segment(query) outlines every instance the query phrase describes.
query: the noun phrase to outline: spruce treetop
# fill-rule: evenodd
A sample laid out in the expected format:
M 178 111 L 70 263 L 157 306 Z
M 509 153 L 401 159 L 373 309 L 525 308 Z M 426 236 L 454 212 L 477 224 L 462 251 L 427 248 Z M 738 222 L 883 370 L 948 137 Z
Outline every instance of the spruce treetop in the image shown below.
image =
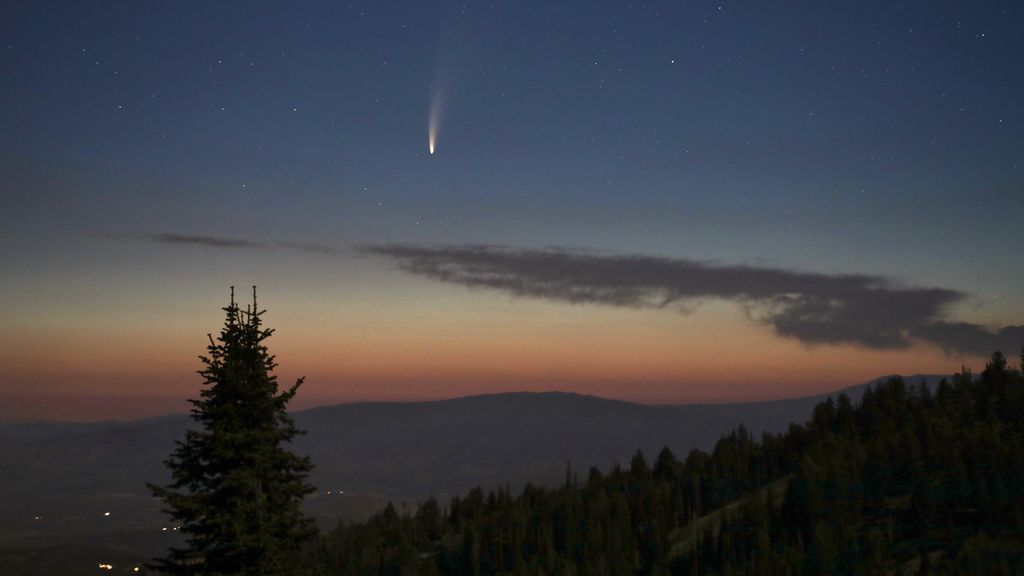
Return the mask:
M 201 574 L 266 576 L 290 573 L 290 565 L 299 546 L 314 533 L 313 523 L 299 509 L 302 499 L 314 490 L 305 480 L 312 468 L 309 458 L 296 455 L 282 446 L 302 434 L 286 411 L 287 403 L 294 397 L 303 379 L 281 392 L 273 371 L 277 364 L 264 343 L 274 332 L 262 325 L 263 310 L 259 310 L 253 286 L 253 301 L 244 311 L 236 304 L 233 287 L 223 327 L 215 340 L 210 334 L 206 355 L 200 356 L 204 386 L 198 399 L 190 399 L 192 419 L 200 426 L 187 432 L 165 463 L 171 471 L 172 482 L 166 486 L 149 485 L 154 495 L 164 501 L 168 513 L 186 537 L 186 547 L 171 550 L 167 556 L 156 561 L 153 567 L 170 574 Z

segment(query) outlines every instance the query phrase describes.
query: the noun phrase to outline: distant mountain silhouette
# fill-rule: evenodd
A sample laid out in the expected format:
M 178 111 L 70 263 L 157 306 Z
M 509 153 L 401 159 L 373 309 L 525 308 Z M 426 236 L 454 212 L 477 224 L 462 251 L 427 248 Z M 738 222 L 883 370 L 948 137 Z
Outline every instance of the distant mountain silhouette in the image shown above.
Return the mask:
M 326 490 L 377 494 L 392 498 L 411 498 L 458 493 L 477 485 L 552 483 L 563 480 L 567 464 L 582 475 L 591 465 L 606 468 L 616 461 L 624 463 L 640 448 L 651 458 L 666 444 L 680 457 L 695 447 L 707 449 L 722 435 L 741 423 L 754 433 L 785 430 L 791 422 L 806 422 L 814 405 L 828 395 L 773 401 L 725 404 L 644 405 L 564 392 L 494 394 L 439 401 L 400 403 L 357 403 L 315 408 L 294 413 L 298 425 L 309 432 L 295 443 L 297 451 L 311 455 L 316 465 L 312 480 L 324 497 Z M 6 463 L 0 479 L 0 505 L 19 519 L 40 515 L 52 518 L 89 516 L 115 505 L 132 510 L 126 515 L 142 523 L 157 509 L 143 487 L 146 481 L 164 481 L 167 472 L 161 463 L 192 422 L 183 414 L 136 421 L 87 424 L 33 423 L 0 425 L 0 462 Z M 940 376 L 911 376 L 907 382 L 937 382 Z M 866 384 L 841 391 L 858 400 Z M 23 528 L 19 521 L 0 529 Z

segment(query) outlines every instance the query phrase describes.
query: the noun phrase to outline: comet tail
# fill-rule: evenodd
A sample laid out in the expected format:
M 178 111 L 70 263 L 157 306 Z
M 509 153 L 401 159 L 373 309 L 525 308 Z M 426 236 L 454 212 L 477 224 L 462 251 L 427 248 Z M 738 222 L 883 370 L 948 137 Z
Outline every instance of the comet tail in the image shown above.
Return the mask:
M 441 92 L 434 92 L 431 99 L 428 123 L 428 144 L 429 152 L 432 156 L 435 153 L 437 138 L 440 126 L 441 116 Z

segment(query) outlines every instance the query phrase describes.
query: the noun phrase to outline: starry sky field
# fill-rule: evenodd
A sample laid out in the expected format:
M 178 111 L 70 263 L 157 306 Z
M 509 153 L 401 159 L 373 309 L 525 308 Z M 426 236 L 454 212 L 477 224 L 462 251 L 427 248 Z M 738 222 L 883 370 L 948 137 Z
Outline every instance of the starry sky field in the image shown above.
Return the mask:
M 199 387 L 197 356 L 220 325 L 229 287 L 258 285 L 282 379 L 308 377 L 296 406 L 359 400 L 419 400 L 515 390 L 564 390 L 643 402 L 717 402 L 787 397 L 830 391 L 887 374 L 950 373 L 964 366 L 979 368 L 994 348 L 1016 358 L 1024 341 L 1024 8 L 1021 2 L 591 2 L 160 2 L 6 2 L 0 10 L 0 316 L 0 396 L 10 417 L 133 418 L 179 409 Z

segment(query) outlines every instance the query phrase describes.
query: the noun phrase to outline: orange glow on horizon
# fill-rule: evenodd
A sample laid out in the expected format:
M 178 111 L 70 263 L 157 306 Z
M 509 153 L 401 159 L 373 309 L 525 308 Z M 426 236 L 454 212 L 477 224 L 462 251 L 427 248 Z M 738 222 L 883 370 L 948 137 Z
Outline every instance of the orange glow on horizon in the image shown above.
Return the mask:
M 937 349 L 921 346 L 904 350 L 876 351 L 848 346 L 808 346 L 776 336 L 769 327 L 752 324 L 737 306 L 710 301 L 687 313 L 567 305 L 503 298 L 429 283 L 407 291 L 372 290 L 368 285 L 382 281 L 371 272 L 356 277 L 361 283 L 342 290 L 323 282 L 323 293 L 270 288 L 260 300 L 270 309 L 265 322 L 277 331 L 267 344 L 279 360 L 278 379 L 285 386 L 301 375 L 308 377 L 293 406 L 297 408 L 352 401 L 417 401 L 510 391 L 566 391 L 631 401 L 656 403 L 729 402 L 794 397 L 829 392 L 893 373 L 951 373 L 962 365 L 980 367 L 984 358 L 948 356 Z M 107 416 L 121 418 L 186 410 L 183 401 L 200 390 L 198 355 L 205 353 L 206 333 L 219 330 L 223 301 L 202 287 L 200 296 L 183 294 L 166 313 L 157 316 L 143 299 L 132 309 L 117 300 L 33 323 L 17 318 L 0 330 L 0 364 L 6 372 L 0 395 L 67 398 L 69 405 L 59 411 L 60 418 L 73 420 L 77 404 L 81 414 L 103 415 L 104 403 L 69 399 L 106 397 L 119 407 Z M 141 408 L 144 398 L 155 399 L 150 413 Z M 337 289 L 350 300 L 330 300 Z

